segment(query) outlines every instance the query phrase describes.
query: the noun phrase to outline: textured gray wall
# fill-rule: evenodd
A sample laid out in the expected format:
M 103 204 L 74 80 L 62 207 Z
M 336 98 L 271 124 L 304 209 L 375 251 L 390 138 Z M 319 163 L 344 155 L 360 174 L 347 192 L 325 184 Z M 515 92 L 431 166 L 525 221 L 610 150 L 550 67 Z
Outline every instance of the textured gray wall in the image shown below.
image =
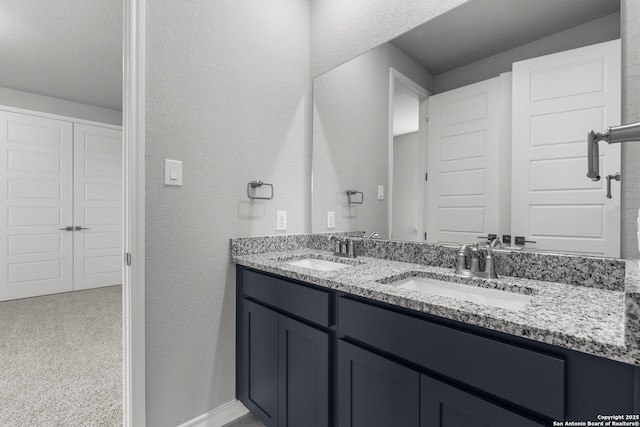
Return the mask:
M 235 399 L 235 270 L 229 259 L 229 238 L 240 236 L 275 234 L 276 210 L 288 210 L 288 234 L 308 231 L 309 153 L 309 2 L 302 0 L 241 1 L 209 0 L 190 1 L 187 7 L 183 2 L 163 0 L 147 2 L 146 197 L 146 346 L 147 425 L 155 427 L 175 426 Z M 163 187 L 163 162 L 165 158 L 183 160 L 183 187 Z M 247 182 L 258 178 L 275 186 L 274 200 L 250 202 L 246 195 Z

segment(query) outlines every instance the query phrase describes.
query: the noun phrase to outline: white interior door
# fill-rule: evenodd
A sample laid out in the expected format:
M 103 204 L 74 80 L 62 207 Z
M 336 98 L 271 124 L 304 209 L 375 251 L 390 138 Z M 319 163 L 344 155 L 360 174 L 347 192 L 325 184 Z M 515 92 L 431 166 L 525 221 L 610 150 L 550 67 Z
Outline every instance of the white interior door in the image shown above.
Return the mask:
M 601 181 L 593 182 L 586 177 L 587 165 L 586 137 L 589 130 L 603 130 L 608 126 L 620 124 L 621 59 L 620 40 L 608 42 L 514 63 L 513 70 L 513 171 L 520 171 L 513 174 L 512 197 L 512 234 L 537 242 L 526 245 L 544 251 L 557 251 L 618 257 L 620 244 L 620 184 L 612 181 L 614 196 L 611 200 L 605 198 L 605 175 L 620 172 L 620 144 L 601 144 L 600 159 Z
M 0 111 L 0 234 L 2 242 L 0 246 L 0 301 L 68 291 L 73 290 L 72 253 L 73 249 L 72 232 L 58 229 L 73 225 L 72 198 L 72 123 L 22 114 Z
M 427 205 L 428 226 L 427 240 L 431 242 L 448 243 L 458 243 L 479 242 L 478 237 L 493 233 L 499 233 L 499 196 L 498 185 L 499 169 L 500 77 L 488 80 L 429 97 L 429 115 Z
M 74 233 L 74 290 L 121 284 L 122 278 L 122 132 L 119 130 L 75 123 L 74 128 L 74 217 L 76 229 Z

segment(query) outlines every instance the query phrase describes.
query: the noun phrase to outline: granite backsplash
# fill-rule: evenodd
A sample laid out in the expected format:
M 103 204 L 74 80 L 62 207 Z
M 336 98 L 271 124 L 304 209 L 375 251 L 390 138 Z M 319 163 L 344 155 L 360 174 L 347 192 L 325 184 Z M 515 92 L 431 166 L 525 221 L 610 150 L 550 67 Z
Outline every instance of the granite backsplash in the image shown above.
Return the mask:
M 327 238 L 332 234 L 354 238 L 357 255 L 396 261 L 415 263 L 438 267 L 455 268 L 459 247 L 426 243 L 393 241 L 364 238 L 362 231 L 348 233 L 319 233 L 235 238 L 231 240 L 231 257 L 254 254 L 307 248 L 311 249 L 333 251 L 334 243 Z M 583 286 L 609 290 L 624 291 L 625 283 L 625 260 L 619 259 L 548 253 L 529 251 L 515 251 L 496 249 L 494 253 L 494 261 L 498 275 Z M 485 255 L 483 249 L 481 259 Z

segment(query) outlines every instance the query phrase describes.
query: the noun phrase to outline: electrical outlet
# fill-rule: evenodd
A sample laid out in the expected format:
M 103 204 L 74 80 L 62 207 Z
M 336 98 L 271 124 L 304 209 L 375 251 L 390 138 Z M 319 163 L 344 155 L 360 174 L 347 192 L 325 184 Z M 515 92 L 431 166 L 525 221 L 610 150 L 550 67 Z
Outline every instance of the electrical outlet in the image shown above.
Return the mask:
M 277 211 L 276 227 L 276 231 L 283 231 L 287 229 L 287 211 Z
M 335 212 L 333 211 L 327 211 L 327 229 L 335 229 Z

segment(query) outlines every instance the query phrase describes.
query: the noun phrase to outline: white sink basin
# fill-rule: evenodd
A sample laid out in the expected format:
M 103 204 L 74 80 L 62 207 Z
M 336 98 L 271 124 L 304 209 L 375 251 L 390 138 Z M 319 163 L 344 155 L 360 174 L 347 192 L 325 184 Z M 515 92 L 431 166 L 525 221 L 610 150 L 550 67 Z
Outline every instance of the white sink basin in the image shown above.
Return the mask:
M 522 310 L 531 300 L 534 296 L 521 294 L 505 291 L 443 281 L 426 277 L 411 277 L 390 284 L 404 289 L 408 289 L 435 295 L 448 297 L 475 303 L 517 311 Z
M 310 258 L 306 258 L 287 262 L 289 265 L 320 271 L 333 271 L 338 270 L 344 268 L 350 267 L 350 265 L 348 264 L 339 263 L 320 259 Z

